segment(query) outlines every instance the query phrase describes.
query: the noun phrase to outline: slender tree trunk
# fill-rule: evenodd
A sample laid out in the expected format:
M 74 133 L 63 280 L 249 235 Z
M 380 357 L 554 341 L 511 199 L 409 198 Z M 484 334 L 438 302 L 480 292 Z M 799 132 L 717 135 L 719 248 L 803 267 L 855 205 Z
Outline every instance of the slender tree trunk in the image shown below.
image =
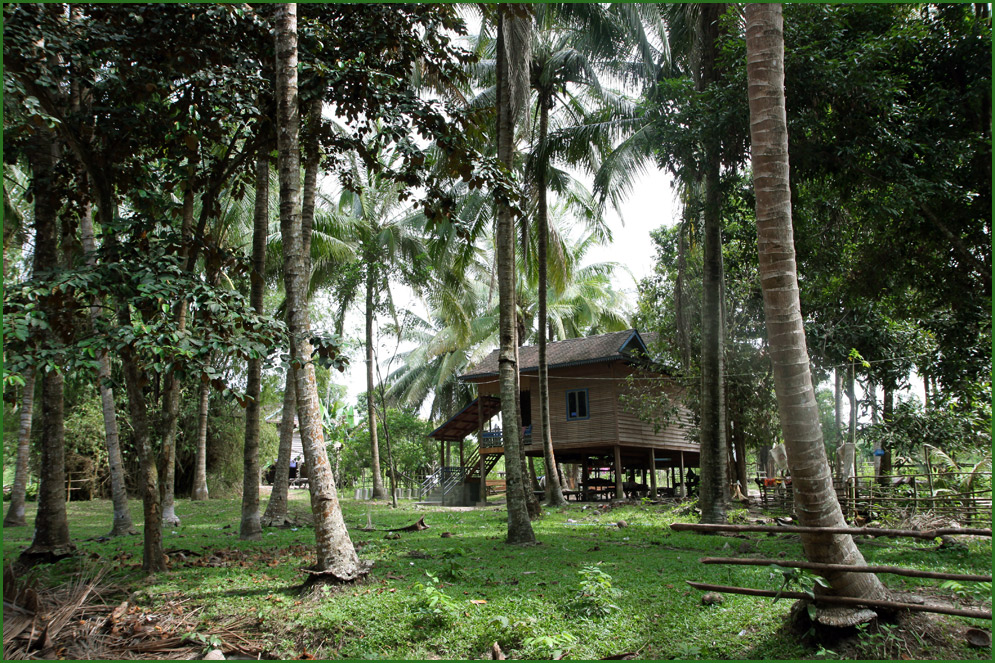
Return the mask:
M 306 295 L 309 276 L 303 244 L 300 193 L 299 109 L 297 75 L 297 9 L 295 4 L 282 4 L 276 8 L 276 52 L 277 126 L 279 161 L 281 231 L 283 236 L 285 264 L 285 285 L 292 368 L 298 399 L 297 409 L 309 480 L 310 496 L 315 529 L 317 561 L 314 570 L 322 576 L 342 581 L 353 580 L 367 573 L 370 565 L 359 560 L 344 523 L 324 443 L 314 365 L 311 361 L 310 326 Z
M 36 372 L 31 369 L 24 377 L 24 381 L 21 405 L 19 416 L 18 447 L 16 461 L 14 483 L 12 488 L 10 505 L 3 521 L 4 527 L 26 526 L 25 513 L 26 491 L 29 472 L 29 465 L 31 434 Z
M 365 327 L 366 361 L 367 393 L 366 392 L 368 421 L 371 449 L 371 466 L 373 477 L 372 499 L 383 499 L 387 496 L 384 488 L 381 470 L 376 411 L 374 403 L 374 388 L 373 318 L 376 281 L 376 268 L 371 264 L 366 265 L 366 294 Z
M 107 449 L 114 515 L 110 536 L 115 536 L 136 533 L 129 507 L 116 413 L 113 389 L 111 385 L 111 372 L 110 357 L 102 350 L 98 356 L 98 386 L 101 398 L 105 437 L 105 444 Z M 96 245 L 90 204 L 86 203 L 80 218 L 81 242 L 88 266 L 94 266 Z M 96 330 L 101 313 L 95 301 L 90 308 L 90 325 Z
M 530 544 L 536 542 L 528 513 L 519 423 L 518 356 L 515 279 L 515 226 L 513 213 L 507 201 L 502 198 L 497 201 L 497 220 L 496 249 L 498 268 L 499 323 L 499 375 L 502 411 L 502 431 L 506 462 L 508 529 L 507 542 L 513 544 Z M 513 77 L 520 74 L 515 68 L 524 68 L 527 76 L 528 66 L 528 40 L 520 43 L 510 37 L 526 30 L 522 22 L 532 19 L 515 17 L 508 5 L 500 5 L 498 11 L 497 68 L 497 144 L 498 158 L 510 172 L 513 166 L 515 119 L 518 107 L 514 93 Z M 524 96 L 525 86 L 518 86 L 518 94 Z
M 719 187 L 720 157 L 718 136 L 706 136 L 704 142 L 703 177 L 704 199 L 702 324 L 701 333 L 701 377 L 700 462 L 701 475 L 698 502 L 703 523 L 725 523 L 727 461 L 724 392 L 724 361 L 722 349 L 722 284 L 721 201 Z M 726 6 L 720 4 L 703 4 L 699 15 L 703 51 L 698 89 L 703 91 L 716 80 L 715 63 L 717 55 L 718 21 Z
M 842 399 L 842 376 L 838 367 L 834 369 L 834 412 L 835 420 L 834 446 L 835 474 L 841 477 L 841 469 L 842 443 L 844 443 L 842 434 L 843 426 Z
M 879 469 L 879 483 L 882 485 L 888 485 L 891 480 L 887 478 L 892 472 L 892 459 L 891 450 L 887 445 L 886 438 L 882 438 L 881 447 L 884 453 L 881 457 Z M 883 422 L 886 427 L 890 426 L 893 420 L 894 402 L 894 389 L 889 381 L 883 382 Z
M 545 500 L 550 506 L 559 507 L 566 505 L 556 468 L 556 463 L 550 427 L 549 385 L 547 349 L 547 331 L 548 313 L 547 309 L 548 271 L 548 211 L 547 207 L 546 174 L 541 165 L 537 175 L 538 201 L 537 219 L 539 226 L 537 231 L 538 251 L 538 346 L 540 421 L 546 471 Z M 544 145 L 548 132 L 548 100 L 540 98 L 539 144 Z
M 745 440 L 741 429 L 737 425 L 733 429 L 733 438 L 737 457 L 736 459 L 739 478 L 740 476 L 742 492 L 744 496 L 748 496 L 749 492 L 749 479 L 747 465 L 747 453 Z
M 171 369 L 165 377 L 163 395 L 163 417 L 162 444 L 160 460 L 162 464 L 162 481 L 161 485 L 163 524 L 170 526 L 180 526 L 180 521 L 175 512 L 175 477 L 176 443 L 182 386 Z M 189 168 L 189 176 L 184 194 L 181 222 L 181 236 L 183 240 L 183 251 L 186 252 L 193 226 L 194 210 L 194 176 L 195 166 L 192 158 Z M 187 319 L 187 302 L 185 298 L 176 304 L 176 324 L 180 334 L 185 330 Z
M 276 527 L 284 525 L 287 521 L 289 482 L 289 466 L 291 458 L 294 423 L 296 412 L 296 393 L 293 369 L 288 366 L 281 419 L 279 447 L 271 493 L 261 524 L 267 527 Z
M 57 559 L 70 553 L 73 548 L 69 535 L 66 507 L 64 428 L 64 377 L 61 370 L 42 371 L 41 400 L 42 413 L 40 479 L 34 534 L 30 547 L 21 554 L 21 559 L 28 563 Z M 33 273 L 36 277 L 59 268 L 59 255 L 57 243 L 58 207 L 63 198 L 55 181 L 55 168 L 58 154 L 54 136 L 43 130 L 35 138 L 29 158 L 32 170 L 35 236 Z M 41 344 L 56 347 L 63 339 L 56 338 L 56 329 L 62 326 L 57 319 L 63 315 L 57 293 L 51 291 L 42 298 L 41 306 L 49 321 L 50 328 L 42 333 Z
M 691 365 L 691 336 L 688 317 L 688 297 L 686 293 L 686 279 L 688 243 L 687 236 L 689 221 L 686 217 L 680 222 L 677 264 L 677 273 L 675 285 L 675 314 L 677 331 L 681 350 L 682 366 L 686 371 Z M 688 208 L 685 204 L 685 216 L 688 212 Z
M 209 413 L 210 391 L 211 387 L 210 383 L 202 383 L 199 388 L 198 427 L 196 446 L 194 474 L 191 499 L 195 501 L 206 501 L 209 497 L 206 468 L 208 417 Z
M 824 449 L 801 315 L 791 217 L 787 132 L 784 93 L 784 56 L 782 6 L 775 4 L 747 4 L 745 9 L 751 138 L 761 278 L 767 331 L 775 381 L 775 391 L 793 485 L 796 511 L 803 526 L 831 527 L 846 526 L 836 495 Z M 850 535 L 802 534 L 802 543 L 807 559 L 817 562 L 863 564 L 863 558 Z M 825 575 L 835 595 L 882 598 L 886 591 L 874 574 L 831 572 Z M 820 610 L 819 620 L 839 625 L 866 620 L 871 614 Z
M 162 510 L 157 467 L 150 437 L 148 414 L 148 408 L 142 385 L 148 382 L 130 348 L 126 348 L 122 353 L 122 357 L 132 431 L 132 441 L 136 448 L 139 458 L 141 470 L 141 491 L 143 502 L 144 523 L 143 570 L 152 573 L 166 570 L 165 558 L 162 543 Z M 126 305 L 122 305 L 118 315 L 122 325 L 131 324 Z
M 246 421 L 243 454 L 243 484 L 240 538 L 244 540 L 255 540 L 261 538 L 261 523 L 259 509 L 259 484 L 260 472 L 259 453 L 261 373 L 262 357 L 248 360 Z M 260 149 L 256 164 L 255 201 L 253 227 L 252 261 L 253 267 L 250 278 L 250 304 L 254 312 L 261 315 L 264 311 L 266 246 L 269 214 L 269 164 L 266 153 Z

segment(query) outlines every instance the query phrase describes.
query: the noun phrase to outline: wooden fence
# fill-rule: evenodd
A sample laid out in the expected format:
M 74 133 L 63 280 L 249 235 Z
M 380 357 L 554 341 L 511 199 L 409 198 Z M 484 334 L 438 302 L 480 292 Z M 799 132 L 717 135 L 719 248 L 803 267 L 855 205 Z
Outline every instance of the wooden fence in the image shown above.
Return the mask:
M 928 612 L 990 620 L 992 616 L 991 610 L 982 608 L 965 608 L 935 604 L 916 604 L 884 599 L 879 600 L 818 594 L 811 596 L 807 593 L 709 584 L 687 580 L 687 584 L 699 590 L 752 596 L 790 598 L 812 601 L 816 604 L 839 605 L 857 607 L 882 608 L 893 611 Z M 876 528 L 775 526 L 754 525 L 675 523 L 670 528 L 676 531 L 690 531 L 702 533 L 748 532 L 763 532 L 768 534 L 827 533 L 846 533 L 856 536 L 860 535 L 933 539 L 941 536 L 966 535 L 992 537 L 991 528 L 947 528 L 924 531 Z M 775 565 L 788 568 L 800 568 L 823 572 L 844 570 L 855 573 L 887 573 L 910 577 L 942 578 L 972 582 L 991 582 L 991 575 L 966 574 L 934 572 L 891 566 L 849 565 L 820 563 L 798 560 L 706 557 L 698 560 L 703 564 L 720 564 L 766 566 Z
M 885 475 L 881 476 L 867 475 L 858 476 L 856 481 L 833 481 L 841 507 L 848 518 L 854 519 L 859 516 L 871 520 L 890 514 L 901 514 L 907 517 L 915 514 L 928 513 L 945 516 L 962 523 L 990 524 L 992 519 L 992 502 L 991 473 L 976 472 L 970 489 L 955 487 L 971 474 L 964 472 L 946 472 L 941 474 L 931 473 Z M 767 509 L 789 513 L 793 508 L 793 495 L 790 481 L 778 481 L 774 486 L 760 486 L 761 503 Z

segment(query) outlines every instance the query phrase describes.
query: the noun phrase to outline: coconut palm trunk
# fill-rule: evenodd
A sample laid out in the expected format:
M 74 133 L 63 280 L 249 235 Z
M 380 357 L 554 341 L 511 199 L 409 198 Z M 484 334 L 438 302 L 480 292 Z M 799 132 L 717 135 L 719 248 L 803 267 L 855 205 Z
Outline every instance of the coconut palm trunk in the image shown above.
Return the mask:
M 846 525 L 838 502 L 824 448 L 801 314 L 791 215 L 787 130 L 784 91 L 784 51 L 782 7 L 777 4 L 749 4 L 745 5 L 750 122 L 761 284 L 770 352 L 772 360 L 777 403 L 792 481 L 796 511 L 802 526 L 841 527 Z M 842 564 L 864 564 L 863 558 L 850 535 L 828 534 L 802 534 L 802 545 L 809 561 Z M 886 592 L 875 574 L 832 572 L 825 575 L 834 594 L 865 598 L 881 598 Z M 848 625 L 865 620 L 874 613 L 847 611 L 820 611 L 819 621 L 836 625 Z
M 536 542 L 527 507 L 519 422 L 518 355 L 515 279 L 515 220 L 509 202 L 501 197 L 497 202 L 496 248 L 498 272 L 499 316 L 499 374 L 502 415 L 502 431 L 506 462 L 508 526 L 507 543 L 527 544 Z M 515 118 L 528 89 L 528 58 L 531 18 L 519 15 L 523 9 L 500 5 L 498 9 L 497 63 L 497 156 L 510 173 L 513 167 Z
M 259 489 L 260 467 L 258 455 L 259 447 L 260 420 L 261 368 L 263 357 L 257 357 L 248 360 L 246 419 L 243 452 L 243 485 L 240 530 L 240 538 L 244 540 L 255 540 L 261 538 L 261 523 L 259 509 Z M 268 229 L 269 163 L 266 153 L 261 150 L 256 161 L 255 201 L 253 223 L 252 266 L 250 290 L 250 304 L 254 312 L 260 315 L 264 313 L 266 238 Z
M 53 560 L 69 554 L 73 547 L 69 537 L 66 503 L 64 428 L 64 375 L 59 369 L 42 372 L 41 400 L 42 418 L 40 472 L 40 481 L 34 533 L 30 547 L 21 554 L 21 559 L 28 562 Z M 29 155 L 32 171 L 32 187 L 34 198 L 35 246 L 34 251 L 33 274 L 38 276 L 57 268 L 59 264 L 57 232 L 59 203 L 63 199 L 55 183 L 58 148 L 53 135 L 42 129 L 35 138 Z M 44 332 L 40 343 L 53 345 L 58 342 L 55 329 L 62 326 L 57 320 L 62 314 L 58 294 L 51 292 L 43 298 L 41 306 L 49 321 L 49 329 Z
M 314 365 L 311 360 L 310 325 L 306 296 L 309 278 L 305 254 L 301 210 L 300 159 L 299 135 L 300 119 L 297 73 L 297 4 L 283 4 L 276 7 L 276 85 L 280 196 L 280 215 L 284 254 L 284 273 L 292 371 L 297 393 L 297 409 L 309 480 L 310 497 L 315 530 L 317 561 L 313 571 L 321 577 L 342 581 L 353 580 L 367 573 L 369 565 L 359 560 L 344 523 L 324 442 Z
M 10 505 L 3 521 L 3 527 L 26 526 L 25 513 L 26 491 L 29 472 L 29 465 L 31 434 L 36 372 L 32 369 L 24 377 L 24 382 L 19 419 L 18 442 L 14 481 L 11 493 Z
M 279 435 L 278 457 L 276 463 L 272 488 L 269 500 L 261 522 L 262 526 L 271 527 L 283 526 L 287 521 L 289 482 L 289 466 L 291 458 L 294 425 L 296 409 L 296 392 L 293 372 L 288 365 L 284 394 Z
M 374 377 L 373 318 L 374 311 L 375 291 L 377 284 L 377 271 L 371 261 L 367 261 L 366 270 L 365 342 L 366 348 L 367 407 L 368 421 L 371 449 L 371 463 L 373 487 L 372 492 L 372 499 L 383 499 L 387 496 L 383 482 L 381 469 L 376 410 L 374 400 L 374 392 L 375 386 Z
M 210 391 L 211 387 L 210 383 L 202 383 L 199 388 L 198 409 L 198 428 L 197 432 L 193 483 L 191 491 L 191 499 L 195 501 L 206 501 L 209 497 L 206 468 L 208 419 L 209 415 Z
M 560 507 L 566 504 L 558 476 L 550 426 L 549 387 L 547 348 L 548 313 L 547 309 L 548 267 L 548 215 L 546 175 L 544 165 L 539 166 L 537 177 L 538 199 L 537 219 L 538 223 L 538 315 L 537 328 L 539 332 L 538 348 L 540 419 L 546 472 L 545 487 L 545 500 L 551 506 Z M 549 106 L 546 99 L 540 98 L 539 144 L 544 145 L 548 134 Z

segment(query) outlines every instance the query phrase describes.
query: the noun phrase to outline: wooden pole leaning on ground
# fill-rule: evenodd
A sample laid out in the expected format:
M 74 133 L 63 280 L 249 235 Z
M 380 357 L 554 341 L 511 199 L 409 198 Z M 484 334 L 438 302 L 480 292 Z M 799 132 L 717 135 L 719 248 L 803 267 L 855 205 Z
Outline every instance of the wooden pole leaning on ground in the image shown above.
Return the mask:
M 722 564 L 760 566 L 775 565 L 788 568 L 800 568 L 818 571 L 837 571 L 863 573 L 885 573 L 910 577 L 985 582 L 992 582 L 992 575 L 962 574 L 919 570 L 892 566 L 855 565 L 810 562 L 806 561 L 793 561 L 778 559 L 725 558 L 706 557 L 699 560 L 701 564 Z
M 927 612 L 991 620 L 992 616 L 991 610 L 970 610 L 933 605 L 907 603 L 885 600 L 818 595 L 814 598 L 816 602 L 829 604 L 889 608 L 895 610 L 903 609 L 915 612 Z M 748 588 L 700 583 L 692 581 L 686 581 L 688 585 L 699 590 L 764 597 L 811 600 L 809 595 L 801 592 L 779 591 Z
M 992 536 L 992 530 L 988 528 L 940 528 L 929 530 L 910 530 L 862 527 L 815 527 L 793 526 L 737 525 L 681 523 L 673 523 L 670 528 L 676 531 L 717 532 L 753 532 L 786 534 L 803 533 L 818 533 L 897 537 L 909 537 L 921 539 L 933 539 L 941 536 L 958 535 Z

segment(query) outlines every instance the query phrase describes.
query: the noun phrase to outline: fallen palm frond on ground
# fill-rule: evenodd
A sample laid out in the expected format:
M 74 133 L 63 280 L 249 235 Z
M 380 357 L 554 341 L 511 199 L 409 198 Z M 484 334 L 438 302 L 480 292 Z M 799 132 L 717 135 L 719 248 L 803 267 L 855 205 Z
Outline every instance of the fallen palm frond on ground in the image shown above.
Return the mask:
M 247 617 L 236 617 L 206 627 L 197 617 L 198 609 L 187 611 L 184 606 L 186 600 L 168 601 L 151 611 L 124 600 L 115 605 L 106 601 L 110 597 L 122 595 L 122 588 L 104 582 L 105 567 L 83 569 L 72 582 L 53 588 L 40 588 L 34 578 L 18 575 L 10 565 L 4 569 L 3 634 L 3 660 L 49 659 L 106 660 L 149 659 L 197 659 L 208 647 L 220 649 L 224 652 L 256 657 L 263 651 L 264 644 L 249 633 L 255 621 Z

